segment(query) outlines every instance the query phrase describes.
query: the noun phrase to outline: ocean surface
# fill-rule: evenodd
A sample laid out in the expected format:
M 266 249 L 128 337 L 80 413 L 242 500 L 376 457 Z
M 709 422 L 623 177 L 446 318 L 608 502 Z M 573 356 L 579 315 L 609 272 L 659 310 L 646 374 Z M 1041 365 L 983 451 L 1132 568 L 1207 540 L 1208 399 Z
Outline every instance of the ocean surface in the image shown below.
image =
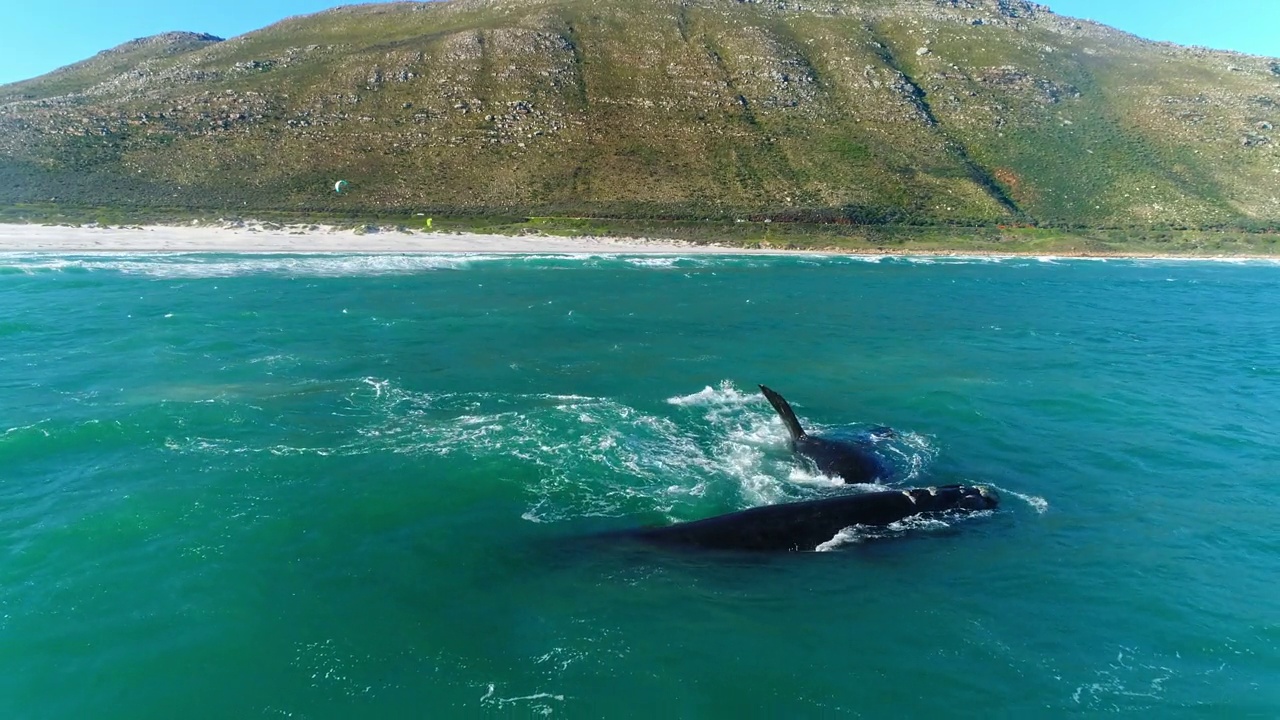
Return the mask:
M 6 719 L 571 717 L 1277 718 L 1280 701 L 1280 263 L 791 257 L 3 254 L 0 263 L 0 716 Z M 898 434 L 877 444 L 897 487 L 963 482 L 993 485 L 1004 501 L 996 513 L 840 533 L 823 552 L 744 556 L 627 547 L 593 537 L 602 530 L 671 522 L 851 489 L 808 471 L 791 457 L 782 424 L 756 389 L 761 382 L 784 394 L 811 431 L 856 434 L 887 424 Z

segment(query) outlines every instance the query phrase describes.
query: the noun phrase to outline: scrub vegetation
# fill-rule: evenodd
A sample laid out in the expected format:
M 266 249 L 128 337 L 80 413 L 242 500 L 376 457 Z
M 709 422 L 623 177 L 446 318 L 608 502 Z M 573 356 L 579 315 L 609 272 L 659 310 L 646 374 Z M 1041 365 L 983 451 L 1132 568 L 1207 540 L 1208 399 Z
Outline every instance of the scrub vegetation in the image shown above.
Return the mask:
M 1280 153 L 1273 128 L 1280 119 L 1280 76 L 1272 59 L 1150 42 L 1020 0 L 773 0 L 452 0 L 352 6 L 287 20 L 231 40 L 178 32 L 137 40 L 45 76 L 0 87 L 0 204 L 5 218 L 126 217 L 306 217 L 413 223 L 420 212 L 448 226 L 684 236 L 786 246 L 889 246 L 965 237 L 976 246 L 1009 248 L 1226 245 L 1271 248 L 1280 225 Z M 351 183 L 341 195 L 332 191 L 339 177 Z

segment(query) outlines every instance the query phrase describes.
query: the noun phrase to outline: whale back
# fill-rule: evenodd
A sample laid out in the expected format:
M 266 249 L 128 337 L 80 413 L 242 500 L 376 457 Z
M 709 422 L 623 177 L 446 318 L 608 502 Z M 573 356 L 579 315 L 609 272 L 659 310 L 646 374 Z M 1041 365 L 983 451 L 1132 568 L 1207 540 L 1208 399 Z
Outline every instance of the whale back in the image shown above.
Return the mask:
M 811 436 L 806 436 L 793 444 L 793 451 L 812 462 L 819 472 L 830 477 L 840 478 L 846 483 L 873 483 L 888 480 L 892 473 L 891 468 L 868 447 L 854 441 L 841 441 Z
M 871 483 L 887 480 L 892 471 L 870 448 L 868 443 L 809 435 L 803 428 L 790 405 L 779 393 L 764 385 L 759 385 L 761 391 L 781 418 L 789 433 L 791 449 L 812 463 L 821 474 L 841 478 L 847 483 Z M 881 430 L 893 434 L 891 429 L 881 428 Z
M 758 507 L 674 525 L 633 529 L 619 533 L 657 544 L 724 550 L 757 551 L 812 551 L 844 529 L 855 525 L 884 526 L 914 515 L 951 511 L 969 512 L 996 508 L 999 500 L 992 490 L 979 486 L 951 485 L 947 486 L 848 494 L 812 500 Z

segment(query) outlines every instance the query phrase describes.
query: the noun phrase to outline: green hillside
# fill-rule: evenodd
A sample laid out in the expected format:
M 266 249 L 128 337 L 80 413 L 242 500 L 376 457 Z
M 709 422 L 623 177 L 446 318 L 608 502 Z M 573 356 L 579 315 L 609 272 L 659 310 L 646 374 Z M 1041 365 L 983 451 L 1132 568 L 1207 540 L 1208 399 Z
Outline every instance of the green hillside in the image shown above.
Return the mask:
M 1080 225 L 1267 226 L 1280 222 L 1280 155 L 1273 128 L 1280 119 L 1280 64 L 1270 59 L 1149 42 L 1021 0 L 823 0 L 819 2 L 711 0 L 454 0 L 346 7 L 282 22 L 230 40 L 177 32 L 136 41 L 46 76 L 0 87 L 0 204 L 41 203 L 279 211 L 484 213 L 697 219 L 757 218 L 829 222 Z M 338 177 L 351 182 L 347 195 L 331 192 Z

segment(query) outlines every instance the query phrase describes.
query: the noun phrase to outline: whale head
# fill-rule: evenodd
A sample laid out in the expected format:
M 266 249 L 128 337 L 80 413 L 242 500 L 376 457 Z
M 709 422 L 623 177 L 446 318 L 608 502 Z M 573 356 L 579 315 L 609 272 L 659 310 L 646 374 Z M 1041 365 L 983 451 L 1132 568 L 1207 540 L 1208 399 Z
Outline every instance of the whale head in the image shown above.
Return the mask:
M 977 511 L 995 509 L 999 504 L 999 497 L 993 489 L 982 486 L 961 486 L 961 496 L 958 503 L 958 507 L 968 510 Z
M 948 485 L 914 489 L 907 492 L 917 506 L 926 511 L 938 511 L 955 510 L 978 511 L 995 509 L 999 504 L 999 495 L 992 489 L 984 486 Z

